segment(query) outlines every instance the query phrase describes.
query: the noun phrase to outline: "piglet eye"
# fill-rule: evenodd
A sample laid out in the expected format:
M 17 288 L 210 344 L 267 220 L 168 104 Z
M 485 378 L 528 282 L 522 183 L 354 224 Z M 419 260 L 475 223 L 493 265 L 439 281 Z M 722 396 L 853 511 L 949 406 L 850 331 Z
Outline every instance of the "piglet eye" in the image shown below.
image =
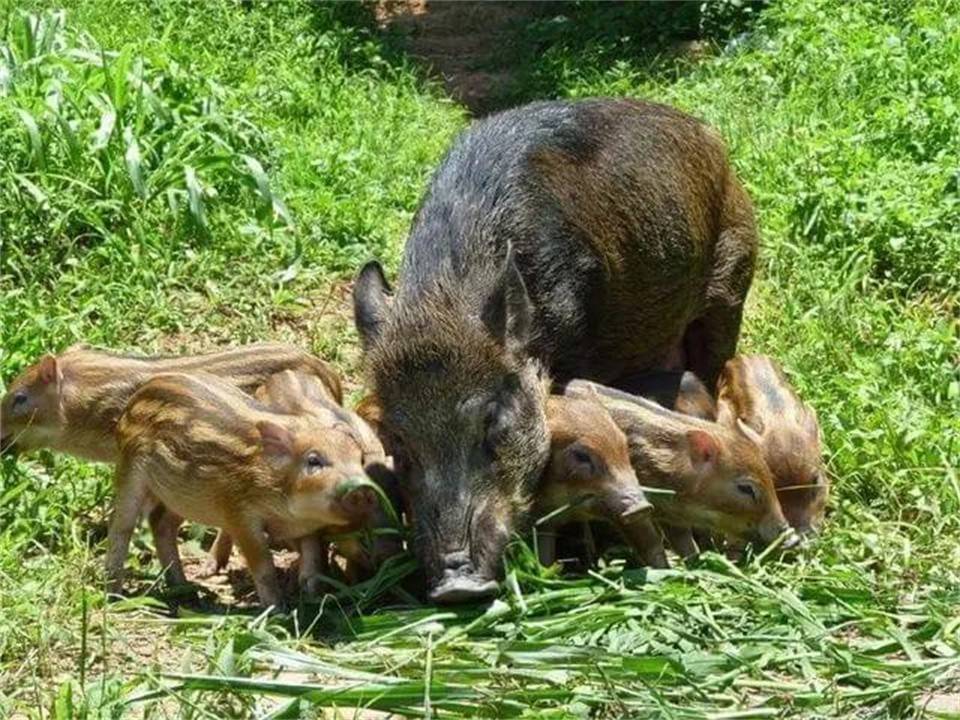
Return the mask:
M 737 484 L 737 490 L 742 494 L 749 497 L 756 502 L 757 498 L 757 492 L 755 486 L 751 483 L 742 482 Z
M 23 405 L 27 402 L 28 398 L 27 393 L 23 391 L 19 391 L 14 395 L 12 403 L 12 407 L 15 408 L 19 407 Z
M 310 468 L 321 468 L 326 466 L 329 464 L 323 456 L 316 452 L 310 452 L 306 457 L 306 465 Z

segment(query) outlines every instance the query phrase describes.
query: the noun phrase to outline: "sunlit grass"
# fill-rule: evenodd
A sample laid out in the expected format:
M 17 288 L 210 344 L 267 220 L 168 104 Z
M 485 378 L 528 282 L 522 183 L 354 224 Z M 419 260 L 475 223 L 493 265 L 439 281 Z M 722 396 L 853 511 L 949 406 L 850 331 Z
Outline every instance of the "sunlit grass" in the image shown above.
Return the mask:
M 516 97 L 636 94 L 679 105 L 718 126 L 757 205 L 764 249 L 743 332 L 742 348 L 775 355 L 821 418 L 835 491 L 820 541 L 790 559 L 752 558 L 737 566 L 714 554 L 669 571 L 627 570 L 613 562 L 579 578 L 538 567 L 528 546 L 518 540 L 508 555 L 503 593 L 492 605 L 457 608 L 419 606 L 410 593 L 417 569 L 408 557 L 392 562 L 374 579 L 275 619 L 241 608 L 210 615 L 163 592 L 147 533 L 137 536 L 129 565 L 154 593 L 107 606 L 100 581 L 104 525 L 110 502 L 109 469 L 47 454 L 4 464 L 0 484 L 0 716 L 17 711 L 29 717 L 311 717 L 327 707 L 353 718 L 355 708 L 440 717 L 913 717 L 960 693 L 960 343 L 957 330 L 960 205 L 956 180 L 960 159 L 960 11 L 955 2 L 847 4 L 797 0 L 772 5 L 734 45 L 711 48 L 704 60 L 636 53 L 653 36 L 632 26 L 644 10 L 576 7 L 517 31 L 537 52 L 518 52 Z M 72 1 L 51 35 L 0 7 L 5 51 L 36 59 L 0 97 L 1 366 L 5 381 L 40 352 L 82 340 L 151 352 L 271 338 L 296 340 L 355 372 L 358 349 L 337 288 L 360 260 L 376 253 L 395 269 L 404 234 L 428 176 L 465 114 L 378 40 L 362 7 L 289 3 Z M 103 147 L 105 112 L 116 113 Z M 56 3 L 21 2 L 38 13 Z

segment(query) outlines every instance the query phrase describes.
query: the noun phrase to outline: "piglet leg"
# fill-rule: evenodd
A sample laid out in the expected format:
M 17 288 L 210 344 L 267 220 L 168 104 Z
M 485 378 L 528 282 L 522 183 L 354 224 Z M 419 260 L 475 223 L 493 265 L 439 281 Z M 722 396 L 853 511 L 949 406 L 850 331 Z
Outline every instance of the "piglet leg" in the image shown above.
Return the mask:
M 230 534 L 239 547 L 253 578 L 262 605 L 275 607 L 281 609 L 283 604 L 275 567 L 271 555 L 267 536 L 262 528 L 249 522 L 235 524 L 228 528 Z
M 115 501 L 108 531 L 105 565 L 108 593 L 119 593 L 122 588 L 123 578 L 123 567 L 128 553 L 130 540 L 139 518 L 141 508 L 149 495 L 146 480 L 128 459 L 122 457 L 117 466 L 115 478 Z
M 669 567 L 660 532 L 648 515 L 626 515 L 617 519 L 617 526 L 628 542 L 646 565 L 655 568 L 665 568 Z
M 298 578 L 302 591 L 308 595 L 319 595 L 323 584 L 322 576 L 328 573 L 328 553 L 329 545 L 317 532 L 299 539 L 300 563 Z
M 219 530 L 213 543 L 209 551 L 209 555 L 207 559 L 204 563 L 200 571 L 200 577 L 211 577 L 219 573 L 228 566 L 233 546 L 233 541 L 229 533 L 221 529 Z
M 346 538 L 341 540 L 337 540 L 335 545 L 337 551 L 345 560 L 344 574 L 348 584 L 354 584 L 370 574 L 374 568 L 360 538 Z
M 665 534 L 673 550 L 684 559 L 694 558 L 699 554 L 699 550 L 694 539 L 692 531 L 689 527 L 683 527 L 664 524 L 663 528 Z
M 181 585 L 187 583 L 180 558 L 178 544 L 178 531 L 184 519 L 158 502 L 151 511 L 148 517 L 149 523 L 154 536 L 154 540 L 159 561 L 164 568 L 167 583 L 171 585 Z
M 552 525 L 546 525 L 535 530 L 537 543 L 538 557 L 540 564 L 545 567 L 551 567 L 556 561 L 556 546 L 557 536 L 556 527 Z

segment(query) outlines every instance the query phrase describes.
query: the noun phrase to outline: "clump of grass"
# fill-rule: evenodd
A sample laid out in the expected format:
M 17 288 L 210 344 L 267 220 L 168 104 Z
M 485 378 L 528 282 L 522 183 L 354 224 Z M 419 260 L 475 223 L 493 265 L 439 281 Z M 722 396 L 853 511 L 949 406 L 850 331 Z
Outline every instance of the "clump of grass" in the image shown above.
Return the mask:
M 0 72 L 4 101 L 0 107 L 0 154 L 7 191 L 0 211 L 8 220 L 7 234 L 19 240 L 8 248 L 8 267 L 15 268 L 29 260 L 35 278 L 37 254 L 59 248 L 44 265 L 55 272 L 71 246 L 89 246 L 112 236 L 143 242 L 157 236 L 147 231 L 156 223 L 180 237 L 202 237 L 210 232 L 217 204 L 240 205 L 266 223 L 291 219 L 280 198 L 273 193 L 261 162 L 252 155 L 263 152 L 263 134 L 240 113 L 221 109 L 223 90 L 214 83 L 199 82 L 174 63 L 159 69 L 129 47 L 119 53 L 102 48 L 83 32 L 70 32 L 64 11 L 13 15 L 0 51 Z

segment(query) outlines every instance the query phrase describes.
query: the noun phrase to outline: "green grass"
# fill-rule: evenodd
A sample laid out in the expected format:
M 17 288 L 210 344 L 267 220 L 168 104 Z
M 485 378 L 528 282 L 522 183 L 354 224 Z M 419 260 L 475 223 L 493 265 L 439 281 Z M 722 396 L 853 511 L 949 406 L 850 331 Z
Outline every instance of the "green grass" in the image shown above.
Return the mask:
M 321 708 L 369 708 L 406 715 L 568 717 L 918 717 L 960 694 L 960 348 L 957 317 L 960 294 L 960 6 L 957 2 L 865 3 L 789 0 L 745 17 L 715 12 L 699 30 L 685 13 L 651 26 L 647 8 L 554 5 L 513 37 L 515 80 L 507 99 L 628 93 L 673 103 L 718 126 L 756 203 L 764 246 L 741 347 L 777 356 L 821 418 L 835 490 L 821 542 L 790 562 L 761 557 L 735 566 L 714 555 L 674 571 L 644 573 L 609 564 L 587 577 L 563 578 L 538 567 L 520 542 L 510 554 L 504 593 L 493 606 L 455 609 L 411 606 L 398 589 L 412 567 L 400 561 L 375 580 L 284 620 L 179 610 L 163 592 L 105 606 L 101 582 L 104 520 L 110 500 L 108 469 L 46 454 L 5 464 L 0 479 L 0 717 L 315 717 Z M 13 6 L 0 10 L 0 198 L 2 374 L 6 381 L 41 352 L 82 340 L 149 352 L 270 338 L 294 340 L 328 357 L 354 379 L 358 353 L 339 287 L 359 261 L 375 253 L 395 268 L 405 232 L 431 169 L 466 118 L 411 61 L 380 40 L 364 7 L 302 3 L 74 1 L 17 3 L 45 17 L 49 31 L 27 27 Z M 671 51 L 673 38 L 704 35 L 716 42 L 699 61 Z M 160 575 L 143 533 L 130 560 L 144 578 Z M 67 6 L 62 26 L 47 11 Z

